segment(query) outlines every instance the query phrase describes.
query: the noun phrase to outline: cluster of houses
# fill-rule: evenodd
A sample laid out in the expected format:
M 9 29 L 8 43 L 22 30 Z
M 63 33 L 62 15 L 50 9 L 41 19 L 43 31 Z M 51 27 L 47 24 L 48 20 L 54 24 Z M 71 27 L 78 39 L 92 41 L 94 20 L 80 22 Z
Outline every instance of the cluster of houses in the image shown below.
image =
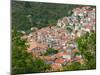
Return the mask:
M 76 61 L 77 63 L 77 61 L 81 62 L 78 60 L 82 60 L 82 57 L 80 52 L 77 47 L 77 43 L 73 40 L 71 36 L 66 30 L 67 29 L 60 28 L 56 26 L 50 26 L 52 27 L 47 27 L 37 30 L 33 32 L 28 35 L 24 35 L 23 37 L 24 39 L 26 38 L 28 42 L 29 43 L 25 43 L 29 45 L 29 47 L 27 51 L 32 53 L 34 55 L 32 56 L 37 56 L 45 61 L 46 63 L 51 65 L 53 71 L 55 71 L 62 68 L 62 67 L 68 63 L 74 62 Z M 49 49 L 47 48 L 52 48 L 56 50 L 58 50 L 58 52 L 54 54 L 46 56 L 44 56 L 44 53 L 47 53 L 45 52 Z
M 58 20 L 57 25 L 59 27 L 67 29 L 68 28 L 72 29 L 72 30 L 71 34 L 72 32 L 74 36 L 75 35 L 79 37 L 82 35 L 80 34 L 83 34 L 87 32 L 95 32 L 96 27 L 95 29 L 96 25 L 96 12 L 95 8 L 87 6 L 83 6 L 85 7 L 81 7 L 73 9 L 72 12 L 73 12 L 71 16 L 65 17 L 61 19 Z
M 73 14 L 71 16 L 62 18 L 63 19 L 59 19 L 56 26 L 50 26 L 39 29 L 35 28 L 31 28 L 32 32 L 28 35 L 25 34 L 22 38 L 27 39 L 28 43 L 25 44 L 29 45 L 29 47 L 27 51 L 32 53 L 35 56 L 37 56 L 44 60 L 47 64 L 50 64 L 52 69 L 56 71 L 57 70 L 61 69 L 63 66 L 69 64 L 67 63 L 78 62 L 82 64 L 84 63 L 84 62 L 82 58 L 82 56 L 77 46 L 78 46 L 76 41 L 75 40 L 76 37 L 80 37 L 82 35 L 86 32 L 90 32 L 93 31 L 95 32 L 95 28 L 96 24 L 95 17 L 95 8 L 90 7 L 86 6 L 87 7 L 82 7 L 73 9 Z M 56 50 L 58 50 L 58 52 L 52 55 L 44 56 L 44 53 L 46 53 L 48 49 L 48 48 L 52 48 Z M 71 30 L 69 33 L 68 28 L 72 29 Z

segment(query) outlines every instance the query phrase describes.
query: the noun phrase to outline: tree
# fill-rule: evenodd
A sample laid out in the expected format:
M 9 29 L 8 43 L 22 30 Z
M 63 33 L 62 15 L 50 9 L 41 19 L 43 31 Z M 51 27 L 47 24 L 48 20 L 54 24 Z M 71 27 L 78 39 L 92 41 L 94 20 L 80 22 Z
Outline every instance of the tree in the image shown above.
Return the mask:
M 44 55 L 52 55 L 58 53 L 58 50 L 56 50 L 52 48 L 48 48 L 48 49 Z
M 65 65 L 63 69 L 68 71 L 79 70 L 80 70 L 81 64 L 78 62 L 74 62 L 70 64 L 67 64 L 66 67 Z
M 77 39 L 76 41 L 78 42 L 78 48 L 80 51 L 82 55 L 84 62 L 84 64 L 80 64 L 79 62 L 74 62 L 70 63 L 63 67 L 64 70 L 69 70 L 67 71 L 74 70 L 82 70 L 91 69 L 95 69 L 96 67 L 96 33 L 87 33 Z M 74 53 L 79 55 L 81 54 L 79 53 Z
M 79 50 L 80 50 L 85 62 L 85 68 L 83 69 L 95 69 L 96 67 L 96 33 L 90 32 L 92 33 L 87 33 L 81 37 L 77 39 L 78 45 Z
M 12 68 L 12 73 L 13 75 L 17 74 L 28 73 L 40 72 L 44 72 L 45 70 L 50 68 L 50 66 L 48 65 L 42 60 L 38 58 L 33 57 L 35 58 L 34 60 L 32 56 L 29 52 L 28 54 L 27 51 L 26 52 L 28 46 L 25 45 L 25 43 L 26 41 L 21 39 L 21 35 L 23 35 L 21 33 L 16 31 L 15 29 L 12 33 L 12 66 L 11 64 Z

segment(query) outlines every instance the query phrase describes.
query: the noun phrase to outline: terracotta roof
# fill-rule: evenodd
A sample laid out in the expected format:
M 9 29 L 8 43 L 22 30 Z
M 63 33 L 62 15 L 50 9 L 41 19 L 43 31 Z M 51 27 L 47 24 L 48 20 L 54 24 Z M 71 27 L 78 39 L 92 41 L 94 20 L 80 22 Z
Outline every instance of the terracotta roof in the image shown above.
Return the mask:
M 59 57 L 63 56 L 63 52 L 60 52 L 55 55 L 58 57 Z
M 61 69 L 62 65 L 58 63 L 55 63 L 51 65 L 51 67 L 54 71 L 55 70 Z
M 60 58 L 61 59 L 57 59 L 56 58 L 55 63 L 59 63 L 62 64 L 66 61 L 65 60 Z
M 74 52 L 72 53 L 79 52 L 79 50 L 75 49 L 71 51 Z
M 29 45 L 28 51 L 30 51 L 34 48 L 38 48 L 45 49 L 49 46 L 45 44 L 45 45 L 42 44 L 35 41 L 33 42 L 29 42 L 30 46 Z
M 61 56 L 69 54 L 68 52 L 60 52 L 56 54 L 57 57 L 61 57 Z

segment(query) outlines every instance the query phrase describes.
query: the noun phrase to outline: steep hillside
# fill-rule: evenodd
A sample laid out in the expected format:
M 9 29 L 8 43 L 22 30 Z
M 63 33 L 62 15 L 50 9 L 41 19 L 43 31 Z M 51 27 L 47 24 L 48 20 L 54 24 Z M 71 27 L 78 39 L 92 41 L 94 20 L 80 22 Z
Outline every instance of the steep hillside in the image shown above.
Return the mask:
M 59 4 L 61 5 L 57 4 L 46 3 L 34 2 L 27 2 L 17 1 L 13 1 L 12 4 L 12 27 L 17 29 L 18 30 L 23 30 L 27 31 L 32 27 L 36 27 L 40 28 L 48 26 L 50 24 L 56 25 L 55 24 L 59 18 L 61 18 L 65 16 L 68 16 L 72 14 L 71 10 L 76 7 L 78 7 L 81 5 L 77 5 L 63 4 Z

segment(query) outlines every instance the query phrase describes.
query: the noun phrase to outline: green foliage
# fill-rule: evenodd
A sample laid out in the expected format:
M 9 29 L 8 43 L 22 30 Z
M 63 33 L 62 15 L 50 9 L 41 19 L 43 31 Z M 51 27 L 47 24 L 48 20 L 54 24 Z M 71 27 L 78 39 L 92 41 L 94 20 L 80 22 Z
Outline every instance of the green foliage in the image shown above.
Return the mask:
M 25 47 L 25 41 L 20 39 L 21 35 L 22 34 L 16 31 L 13 31 L 12 36 L 12 74 L 20 73 L 24 73 L 32 71 L 31 68 L 32 70 L 32 65 L 31 67 L 32 62 L 32 58 L 30 54 L 29 54 L 25 51 L 27 47 L 26 45 Z
M 78 62 L 74 62 L 70 64 L 69 64 L 62 69 L 69 71 L 74 70 L 80 70 L 81 64 Z
M 73 28 L 72 26 L 68 25 L 66 29 L 68 32 L 72 32 Z
M 80 52 L 77 52 L 76 51 L 75 55 L 80 55 L 80 53 L 81 51 L 82 56 L 84 60 L 84 64 L 80 64 L 79 62 L 74 62 L 67 65 L 62 68 L 65 70 L 69 70 L 67 71 L 74 70 L 78 70 L 91 69 L 95 69 L 96 67 L 96 34 L 94 33 L 86 33 L 86 34 L 77 39 L 78 44 L 78 48 L 79 48 Z
M 12 74 L 15 74 L 13 75 L 17 74 L 28 73 L 41 72 L 47 70 L 45 69 L 49 69 L 50 66 L 46 64 L 45 63 L 44 61 L 38 58 L 33 59 L 32 55 L 28 53 L 27 53 L 26 49 L 27 51 L 27 46 L 25 44 L 26 41 L 21 39 L 22 38 L 20 38 L 22 34 L 20 32 L 14 31 L 12 33 Z
M 78 6 L 80 5 L 78 5 L 60 4 L 61 5 L 57 4 L 46 3 L 34 2 L 25 2 L 17 1 L 13 1 L 12 4 L 12 24 L 13 26 L 11 27 L 16 27 L 18 31 L 19 30 L 23 30 L 27 31 L 32 27 L 36 27 L 40 28 L 48 26 L 50 24 L 54 24 L 54 25 L 56 24 L 58 19 L 61 18 L 65 17 L 63 16 L 68 16 L 72 14 L 72 9 Z M 26 16 L 31 15 L 30 19 Z M 32 22 L 31 24 L 30 20 L 31 18 Z
M 58 50 L 56 50 L 52 48 L 48 48 L 48 49 L 44 55 L 52 55 L 58 53 Z
M 81 55 L 81 53 L 80 52 L 77 52 L 73 55 L 77 56 L 75 55 Z
M 86 33 L 86 34 L 78 39 L 77 38 L 78 46 L 78 47 L 82 54 L 85 61 L 85 65 L 86 65 L 85 69 L 95 69 L 96 67 L 96 34 L 94 33 Z
M 33 61 L 34 69 L 33 67 L 33 72 L 45 72 L 45 71 L 50 69 L 50 65 L 45 63 L 45 62 L 38 58 L 35 58 Z

